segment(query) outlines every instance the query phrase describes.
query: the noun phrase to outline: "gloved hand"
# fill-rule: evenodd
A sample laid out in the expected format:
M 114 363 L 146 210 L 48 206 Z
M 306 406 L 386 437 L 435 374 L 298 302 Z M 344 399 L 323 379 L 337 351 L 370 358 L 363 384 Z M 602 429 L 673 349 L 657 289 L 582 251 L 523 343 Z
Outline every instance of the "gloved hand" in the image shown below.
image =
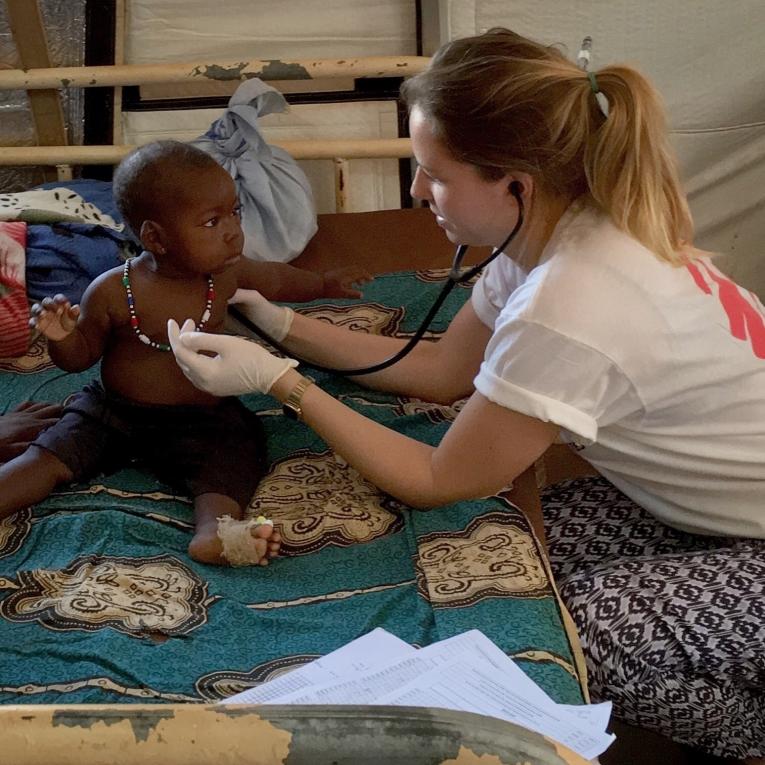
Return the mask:
M 294 316 L 294 312 L 290 307 L 276 305 L 265 298 L 256 290 L 238 289 L 229 301 L 229 305 L 235 305 L 245 316 L 274 340 L 280 343 L 289 333 Z
M 220 396 L 239 395 L 252 392 L 268 393 L 275 382 L 288 370 L 299 365 L 296 360 L 276 357 L 255 343 L 240 337 L 193 331 L 196 323 L 188 318 L 180 329 L 174 319 L 169 319 L 168 324 L 168 335 L 170 344 L 179 366 L 189 380 L 197 387 L 214 395 Z M 200 354 L 200 350 L 217 354 L 212 357 Z

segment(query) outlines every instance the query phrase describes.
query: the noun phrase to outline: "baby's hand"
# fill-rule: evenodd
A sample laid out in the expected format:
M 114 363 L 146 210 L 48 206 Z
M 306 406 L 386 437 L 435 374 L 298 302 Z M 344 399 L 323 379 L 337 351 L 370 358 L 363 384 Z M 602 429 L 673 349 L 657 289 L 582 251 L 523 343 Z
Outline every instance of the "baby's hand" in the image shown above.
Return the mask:
M 328 271 L 323 274 L 324 282 L 324 297 L 340 298 L 349 297 L 357 298 L 362 296 L 361 292 L 355 285 L 363 284 L 371 281 L 372 277 L 366 269 L 360 266 L 352 265 Z
M 69 335 L 75 328 L 80 312 L 79 304 L 72 306 L 68 298 L 61 294 L 57 294 L 53 298 L 49 297 L 44 298 L 41 303 L 35 303 L 31 309 L 31 317 L 29 323 L 31 327 L 36 328 L 52 341 L 60 341 Z

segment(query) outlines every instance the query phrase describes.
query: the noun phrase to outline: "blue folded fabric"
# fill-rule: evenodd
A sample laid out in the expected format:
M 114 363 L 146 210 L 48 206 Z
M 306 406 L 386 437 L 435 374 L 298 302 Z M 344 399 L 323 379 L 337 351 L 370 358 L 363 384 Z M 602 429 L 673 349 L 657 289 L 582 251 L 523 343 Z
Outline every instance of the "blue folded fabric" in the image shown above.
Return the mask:
M 41 225 L 29 225 L 27 231 L 27 258 L 26 267 L 27 293 L 30 298 L 38 301 L 45 297 L 59 293 L 66 295 L 73 303 L 79 303 L 86 287 L 99 275 L 112 268 L 123 264 L 125 259 L 141 250 L 132 240 L 127 231 L 119 232 L 99 225 L 80 223 L 62 223 Z M 70 188 L 119 222 L 123 222 L 112 197 L 110 182 L 92 180 L 73 180 L 44 184 L 39 188 Z
M 122 265 L 126 257 L 136 254 L 138 250 L 125 234 L 100 226 L 71 223 L 60 223 L 49 225 L 28 225 L 26 277 L 28 297 L 38 301 L 47 296 L 62 293 L 74 303 L 79 303 L 85 289 L 97 276 L 114 267 Z
M 222 116 L 213 123 L 205 134 L 189 143 L 209 153 L 234 178 L 241 207 L 242 226 L 245 237 L 244 255 L 252 260 L 288 262 L 300 254 L 317 230 L 317 217 L 310 183 L 297 163 L 285 150 L 267 143 L 258 126 L 258 118 L 287 109 L 287 103 L 281 93 L 256 77 L 239 85 Z

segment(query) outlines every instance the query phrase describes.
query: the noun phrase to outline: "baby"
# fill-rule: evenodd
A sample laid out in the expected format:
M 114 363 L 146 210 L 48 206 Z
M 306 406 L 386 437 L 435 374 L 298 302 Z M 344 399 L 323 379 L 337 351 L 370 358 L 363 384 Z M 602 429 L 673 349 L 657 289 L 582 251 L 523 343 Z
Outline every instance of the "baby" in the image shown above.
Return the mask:
M 139 457 L 163 480 L 193 496 L 195 532 L 187 550 L 193 559 L 207 564 L 267 564 L 278 552 L 280 540 L 271 523 L 240 520 L 267 466 L 264 432 L 258 417 L 235 398 L 219 398 L 196 389 L 179 369 L 167 341 L 167 320 L 197 316 L 196 330 L 222 332 L 229 300 L 238 288 L 256 289 L 271 300 L 305 301 L 321 297 L 358 297 L 354 284 L 369 280 L 362 268 L 348 267 L 321 275 L 280 263 L 253 262 L 242 257 L 243 240 L 236 189 L 231 177 L 205 152 L 177 141 L 159 141 L 136 149 L 116 169 L 113 187 L 116 204 L 145 249 L 140 255 L 98 277 L 85 292 L 80 305 L 73 305 L 61 294 L 33 306 L 31 323 L 47 336 L 51 360 L 65 371 L 82 371 L 101 360 L 101 382 L 94 381 L 68 400 L 61 420 L 40 434 L 23 454 L 0 467 L 0 518 L 44 499 L 61 483 L 83 480 Z

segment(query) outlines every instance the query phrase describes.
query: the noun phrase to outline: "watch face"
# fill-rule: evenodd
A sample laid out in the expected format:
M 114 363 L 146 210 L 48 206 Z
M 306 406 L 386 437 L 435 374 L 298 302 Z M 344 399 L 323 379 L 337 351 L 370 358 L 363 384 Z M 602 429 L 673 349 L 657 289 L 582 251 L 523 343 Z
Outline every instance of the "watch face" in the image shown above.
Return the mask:
M 284 403 L 282 407 L 283 414 L 287 417 L 291 419 L 296 421 L 300 419 L 301 412 L 300 408 L 295 406 L 291 404 Z
M 301 377 L 300 381 L 295 386 L 290 394 L 282 403 L 282 410 L 284 415 L 294 420 L 300 420 L 302 416 L 301 400 L 305 391 L 313 382 L 312 378 Z

